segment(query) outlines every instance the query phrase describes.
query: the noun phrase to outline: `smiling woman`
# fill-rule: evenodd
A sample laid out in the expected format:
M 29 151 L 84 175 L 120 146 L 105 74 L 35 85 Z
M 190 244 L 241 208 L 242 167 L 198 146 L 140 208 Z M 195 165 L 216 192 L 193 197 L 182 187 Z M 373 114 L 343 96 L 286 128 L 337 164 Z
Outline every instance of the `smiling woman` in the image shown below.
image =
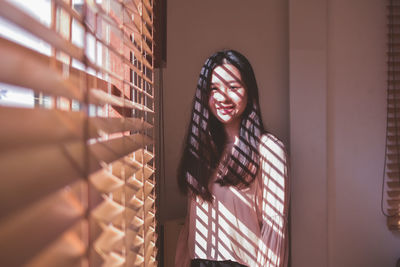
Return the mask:
M 251 65 L 245 57 L 236 51 L 220 51 L 210 57 L 202 68 L 195 96 L 192 116 L 187 135 L 187 139 L 178 174 L 178 182 L 182 191 L 188 194 L 188 212 L 186 222 L 179 237 L 177 249 L 175 266 L 287 266 L 288 244 L 287 220 L 289 201 L 286 155 L 283 144 L 274 136 L 265 132 L 261 118 L 258 100 L 258 89 Z

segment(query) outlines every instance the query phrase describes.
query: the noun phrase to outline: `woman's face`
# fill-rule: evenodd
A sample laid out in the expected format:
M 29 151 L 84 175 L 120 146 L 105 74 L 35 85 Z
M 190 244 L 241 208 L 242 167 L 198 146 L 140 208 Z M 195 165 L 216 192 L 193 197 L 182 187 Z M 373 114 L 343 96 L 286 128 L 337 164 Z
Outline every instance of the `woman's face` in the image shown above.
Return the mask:
M 234 65 L 228 64 L 224 64 L 216 67 L 212 72 L 210 89 L 211 89 L 209 100 L 209 107 L 213 115 L 221 122 L 225 124 L 240 123 L 241 116 L 247 105 L 247 90 L 242 80 L 241 73 Z

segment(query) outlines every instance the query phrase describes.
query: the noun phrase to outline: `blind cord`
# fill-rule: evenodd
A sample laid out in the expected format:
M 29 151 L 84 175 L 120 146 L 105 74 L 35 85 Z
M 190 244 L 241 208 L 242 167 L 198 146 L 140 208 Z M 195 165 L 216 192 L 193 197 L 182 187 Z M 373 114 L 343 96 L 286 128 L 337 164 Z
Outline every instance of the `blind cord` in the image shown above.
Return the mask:
M 162 199 L 162 203 L 165 203 L 166 197 L 166 192 L 165 194 L 166 188 L 165 167 L 165 144 L 164 139 L 165 141 L 164 109 L 164 101 L 163 96 L 164 96 L 163 92 L 164 87 L 163 80 L 163 69 L 161 66 L 159 76 L 160 83 L 159 92 L 159 106 L 160 114 L 159 119 L 160 117 L 159 126 L 160 150 L 160 172 L 162 183 L 162 192 L 160 192 L 162 196 L 161 199 Z M 161 208 L 160 206 L 160 210 L 161 212 Z

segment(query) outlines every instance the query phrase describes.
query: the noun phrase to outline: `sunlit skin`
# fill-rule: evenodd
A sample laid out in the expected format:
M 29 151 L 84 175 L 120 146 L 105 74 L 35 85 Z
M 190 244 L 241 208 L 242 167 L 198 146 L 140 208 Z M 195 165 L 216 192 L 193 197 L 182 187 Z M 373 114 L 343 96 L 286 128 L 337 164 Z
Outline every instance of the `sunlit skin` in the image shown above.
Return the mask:
M 213 71 L 211 78 L 211 86 L 210 84 L 211 91 L 209 99 L 209 107 L 213 115 L 223 124 L 229 141 L 236 141 L 239 132 L 241 117 L 247 105 L 247 91 L 242 81 L 241 73 L 234 65 L 228 64 L 224 64 L 216 67 Z

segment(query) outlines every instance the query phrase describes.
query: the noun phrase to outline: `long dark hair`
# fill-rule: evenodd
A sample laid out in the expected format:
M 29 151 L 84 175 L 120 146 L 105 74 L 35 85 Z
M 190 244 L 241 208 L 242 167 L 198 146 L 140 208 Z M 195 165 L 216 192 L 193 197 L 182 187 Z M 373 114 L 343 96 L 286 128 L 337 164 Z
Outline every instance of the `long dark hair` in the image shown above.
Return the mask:
M 258 174 L 260 157 L 258 148 L 261 135 L 264 131 L 258 99 L 258 88 L 253 70 L 248 60 L 239 52 L 232 50 L 225 50 L 216 53 L 207 59 L 201 71 L 196 90 L 191 117 L 183 152 L 178 171 L 178 183 L 182 192 L 187 193 L 189 188 L 193 194 L 201 196 L 204 200 L 211 201 L 212 195 L 208 187 L 211 176 L 218 166 L 217 182 L 223 186 L 231 185 L 241 188 L 249 186 Z M 221 166 L 219 166 L 226 141 L 226 136 L 223 124 L 211 113 L 208 103 L 210 92 L 210 83 L 213 69 L 224 64 L 231 64 L 239 70 L 246 89 L 248 98 L 246 107 L 241 118 L 239 134 L 239 140 Z

